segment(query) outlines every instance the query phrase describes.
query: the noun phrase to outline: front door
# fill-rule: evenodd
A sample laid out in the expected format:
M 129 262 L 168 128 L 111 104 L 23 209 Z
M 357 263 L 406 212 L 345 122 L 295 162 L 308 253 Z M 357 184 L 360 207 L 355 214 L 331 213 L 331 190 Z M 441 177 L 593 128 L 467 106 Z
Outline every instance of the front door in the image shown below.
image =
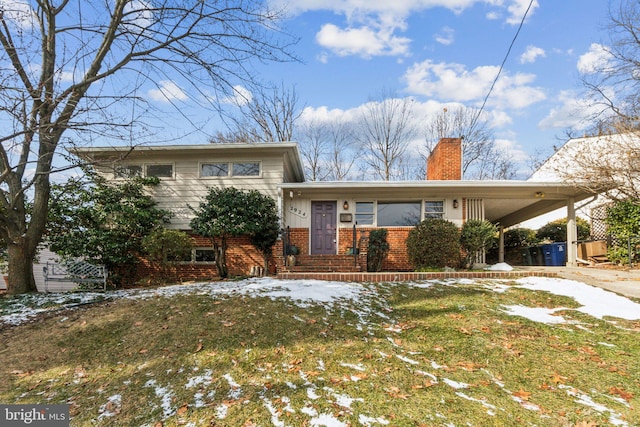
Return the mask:
M 311 254 L 336 254 L 336 216 L 337 204 L 334 200 L 329 202 L 323 201 L 321 202 L 312 202 L 311 206 L 312 210 L 311 225 L 312 229 L 311 240 Z

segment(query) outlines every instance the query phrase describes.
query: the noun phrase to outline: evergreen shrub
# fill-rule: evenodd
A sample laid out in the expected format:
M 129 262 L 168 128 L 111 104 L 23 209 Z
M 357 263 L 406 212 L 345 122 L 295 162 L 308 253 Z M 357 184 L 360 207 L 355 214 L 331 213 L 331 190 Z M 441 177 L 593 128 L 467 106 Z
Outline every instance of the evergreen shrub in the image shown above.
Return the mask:
M 389 252 L 390 246 L 387 240 L 388 229 L 377 229 L 371 231 L 369 235 L 367 258 L 367 271 L 372 272 L 377 272 L 382 270 L 383 262 Z
M 450 267 L 455 268 L 459 266 L 461 259 L 460 232 L 457 226 L 452 222 L 442 219 L 426 219 L 410 231 L 406 242 L 409 259 L 415 269 L 419 270 L 433 268 L 439 268 Z

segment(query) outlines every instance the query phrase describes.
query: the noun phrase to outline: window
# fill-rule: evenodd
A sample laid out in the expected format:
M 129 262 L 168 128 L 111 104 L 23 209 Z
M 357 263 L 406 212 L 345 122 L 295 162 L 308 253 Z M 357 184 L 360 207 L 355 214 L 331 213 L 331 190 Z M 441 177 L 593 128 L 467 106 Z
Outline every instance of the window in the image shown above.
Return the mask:
M 201 177 L 225 177 L 229 175 L 229 163 L 202 163 L 201 166 Z
M 425 212 L 424 217 L 426 219 L 444 219 L 444 201 L 425 201 L 424 204 L 425 208 Z
M 246 163 L 233 163 L 232 176 L 260 176 L 260 162 L 248 162 Z
M 195 252 L 195 262 L 214 262 L 215 260 L 215 253 L 214 249 L 210 248 L 212 249 L 196 249 Z
M 421 202 L 378 202 L 377 207 L 377 226 L 381 227 L 390 226 L 414 226 L 420 222 L 421 206 Z
M 146 176 L 148 177 L 171 178 L 173 178 L 173 164 L 158 164 L 156 165 L 146 165 Z
M 356 212 L 355 216 L 357 224 L 362 225 L 374 225 L 374 202 L 356 202 Z
M 132 178 L 138 176 L 142 176 L 142 165 L 121 165 L 116 167 L 115 172 L 116 178 Z

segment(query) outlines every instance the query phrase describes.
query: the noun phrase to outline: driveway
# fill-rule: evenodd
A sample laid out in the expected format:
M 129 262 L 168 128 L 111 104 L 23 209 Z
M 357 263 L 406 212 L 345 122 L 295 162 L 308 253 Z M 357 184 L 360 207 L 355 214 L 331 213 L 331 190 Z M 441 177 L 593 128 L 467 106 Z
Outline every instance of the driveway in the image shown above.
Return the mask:
M 627 270 L 608 268 L 582 267 L 517 267 L 518 270 L 522 269 L 534 271 L 545 271 L 556 272 L 558 276 L 566 279 L 578 281 L 591 285 L 600 287 L 628 297 L 640 298 L 640 270 L 635 269 Z

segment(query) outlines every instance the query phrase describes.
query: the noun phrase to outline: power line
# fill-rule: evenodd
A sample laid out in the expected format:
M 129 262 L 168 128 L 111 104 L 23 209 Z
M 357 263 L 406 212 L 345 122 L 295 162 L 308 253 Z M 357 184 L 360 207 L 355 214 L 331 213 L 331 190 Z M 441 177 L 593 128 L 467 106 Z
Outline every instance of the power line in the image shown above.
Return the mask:
M 530 2 L 524 14 L 517 30 L 512 40 L 504 58 L 501 64 L 497 74 L 491 85 L 489 90 L 485 97 L 481 106 L 476 115 L 471 123 L 470 129 L 474 128 L 486 104 L 488 99 L 492 92 L 500 76 L 506 62 L 509 56 L 517 38 L 522 28 L 528 13 L 532 6 L 534 0 L 530 0 Z

